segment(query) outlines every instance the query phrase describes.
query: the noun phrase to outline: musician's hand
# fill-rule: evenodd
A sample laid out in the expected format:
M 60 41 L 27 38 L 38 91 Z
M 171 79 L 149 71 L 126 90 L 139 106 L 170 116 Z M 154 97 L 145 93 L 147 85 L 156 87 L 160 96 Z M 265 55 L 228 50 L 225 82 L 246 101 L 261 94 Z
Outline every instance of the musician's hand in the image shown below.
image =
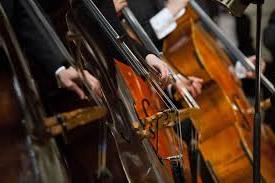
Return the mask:
M 255 72 L 249 71 L 247 71 L 246 76 L 246 78 L 254 79 L 256 75 L 255 76 Z M 261 59 L 261 60 L 260 64 L 261 62 L 260 69 L 260 70 L 262 74 L 265 70 L 266 65 L 265 61 Z M 255 66 L 256 62 L 256 56 L 254 55 L 248 58 L 250 62 L 252 62 Z
M 173 15 L 175 17 L 179 11 L 186 7 L 187 4 L 189 0 L 168 0 L 166 6 L 167 8 Z
M 185 8 L 189 2 L 189 0 L 181 0 L 184 5 Z
M 202 91 L 202 87 L 203 81 L 201 78 L 193 77 L 195 76 L 190 76 L 187 78 L 179 74 L 177 76 L 178 79 L 176 81 L 176 87 L 180 93 L 182 85 L 184 85 L 189 92 L 190 92 L 193 97 L 196 97 L 200 95 Z M 181 94 L 183 94 L 182 92 Z
M 127 1 L 125 0 L 113 0 L 114 5 L 117 13 L 119 13 L 124 7 L 128 6 Z
M 166 63 L 161 60 L 161 59 L 156 56 L 152 54 L 150 54 L 146 56 L 146 60 L 149 66 L 150 66 L 156 69 L 160 72 L 161 76 L 160 78 L 162 83 L 161 84 L 164 88 L 168 84 L 169 78 L 169 71 Z
M 66 88 L 76 93 L 81 99 L 85 99 L 86 96 L 85 95 L 83 91 L 79 86 L 78 83 L 83 79 L 81 73 L 77 72 L 75 68 L 71 67 L 68 67 L 70 68 L 60 71 L 57 75 L 57 77 L 61 86 L 61 87 Z M 97 96 L 101 97 L 101 86 L 99 81 L 87 71 L 85 70 L 84 69 L 84 74 L 86 78 L 88 83 Z

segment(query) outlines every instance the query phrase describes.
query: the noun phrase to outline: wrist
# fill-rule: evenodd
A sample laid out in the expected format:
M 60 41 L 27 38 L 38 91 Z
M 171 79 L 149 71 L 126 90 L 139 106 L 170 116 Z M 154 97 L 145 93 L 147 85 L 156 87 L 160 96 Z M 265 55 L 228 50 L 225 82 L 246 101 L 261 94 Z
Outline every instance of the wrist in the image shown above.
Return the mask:
M 167 8 L 164 8 L 160 11 L 153 17 L 150 20 L 150 24 L 152 27 L 158 39 L 160 40 L 162 39 L 172 32 L 177 26 L 173 13 L 170 12 L 174 10 L 170 10 L 166 7 Z
M 60 72 L 66 69 L 65 66 L 62 66 L 58 68 L 55 72 L 55 76 L 58 76 Z
M 148 56 L 147 54 L 145 58 L 146 62 L 147 62 L 152 59 L 158 58 L 156 55 L 152 54 L 148 54 Z
M 167 10 L 171 13 L 173 17 L 177 17 L 179 13 L 183 11 L 184 8 L 185 10 L 186 4 L 180 1 L 180 2 L 175 1 L 171 1 L 169 2 L 168 2 L 166 6 Z
M 177 10 L 176 6 L 172 5 L 174 4 L 168 3 L 166 6 L 167 10 L 173 15 L 171 16 L 175 16 L 177 12 Z

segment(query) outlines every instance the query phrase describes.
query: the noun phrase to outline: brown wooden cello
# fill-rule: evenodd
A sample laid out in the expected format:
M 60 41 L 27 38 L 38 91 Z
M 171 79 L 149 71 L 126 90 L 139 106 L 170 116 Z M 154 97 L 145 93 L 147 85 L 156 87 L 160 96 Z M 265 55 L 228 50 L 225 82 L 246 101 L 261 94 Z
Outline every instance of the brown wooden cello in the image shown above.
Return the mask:
M 166 181 L 165 174 L 160 173 L 158 165 L 151 162 L 158 158 L 153 155 L 151 148 L 146 146 L 145 142 L 138 141 L 138 137 L 133 131 L 128 123 L 128 116 L 125 114 L 126 110 L 113 87 L 114 85 L 112 78 L 105 69 L 107 60 L 104 60 L 96 44 L 90 44 L 86 45 L 88 50 L 96 50 L 91 53 L 92 57 L 88 57 L 90 62 L 100 67 L 98 71 L 99 78 L 107 78 L 106 82 L 102 82 L 107 94 L 104 95 L 104 99 L 94 97 L 92 90 L 87 84 L 85 76 L 83 76 L 83 85 L 87 91 L 87 95 L 89 98 L 88 104 L 92 105 L 95 103 L 101 106 L 105 106 L 108 111 L 108 116 L 99 119 L 88 125 L 72 130 L 69 128 L 74 127 L 74 122 L 69 125 L 62 122 L 64 117 L 68 118 L 68 113 L 64 113 L 58 117 L 58 122 L 63 126 L 65 139 L 58 138 L 59 146 L 63 156 L 69 176 L 70 182 L 123 182 L 151 181 L 155 182 Z M 53 43 L 52 46 L 63 54 L 67 60 L 73 62 L 72 58 L 36 4 L 31 0 L 26 0 L 24 5 L 35 20 L 36 25 L 44 32 L 46 37 Z M 47 118 L 47 124 L 50 128 L 50 131 L 55 133 L 56 126 L 53 118 Z M 77 61 L 75 66 L 79 69 L 79 74 L 83 74 L 83 69 L 78 56 Z M 75 100 L 63 100 L 62 102 L 66 107 Z M 90 113 L 83 118 L 94 115 Z M 76 119 L 79 123 L 82 120 L 77 117 Z M 76 49 L 77 56 L 80 50 Z M 72 40 L 79 41 L 77 38 Z M 93 53 L 96 53 L 95 58 Z M 55 181 L 58 182 L 65 182 L 63 181 Z M 84 41 L 82 43 L 88 43 Z M 95 99 L 93 102 L 93 96 Z M 98 112 L 95 116 L 99 114 Z
M 252 108 L 247 100 L 241 88 L 240 82 L 235 76 L 233 72 L 233 67 L 230 60 L 213 38 L 203 27 L 199 22 L 196 13 L 189 12 L 179 20 L 177 29 L 165 40 L 163 51 L 169 62 L 180 72 L 189 75 L 194 75 L 203 78 L 205 82 L 202 94 L 197 100 L 202 110 L 200 115 L 194 117 L 195 126 L 200 131 L 200 151 L 211 176 L 213 181 L 222 182 L 252 182 L 252 158 L 251 154 L 252 146 L 252 129 L 253 116 L 246 112 Z M 263 138 L 262 153 L 262 162 L 263 166 L 261 172 L 264 181 L 269 182 L 274 182 L 274 174 L 271 172 L 275 170 L 274 158 L 270 155 L 274 150 L 274 146 L 267 140 Z M 191 4 L 194 5 L 194 0 Z
M 251 108 L 246 99 L 240 87 L 240 83 L 232 73 L 232 66 L 230 61 L 222 51 L 216 45 L 215 41 L 209 36 L 202 37 L 206 32 L 200 28 L 192 26 L 192 30 L 182 31 L 184 28 L 189 26 L 184 23 L 190 19 L 197 20 L 197 14 L 192 11 L 187 11 L 185 15 L 178 22 L 178 29 L 167 38 L 164 47 L 164 52 L 166 57 L 170 62 L 175 67 L 183 74 L 199 76 L 205 79 L 205 83 L 202 95 L 198 97 L 200 107 L 203 109 L 199 115 L 194 115 L 193 122 L 201 134 L 200 142 L 203 142 L 205 139 L 217 137 L 219 141 L 214 140 L 206 143 L 202 146 L 204 152 L 202 157 L 206 159 L 205 165 L 209 170 L 210 173 L 207 179 L 204 175 L 204 181 L 223 181 L 227 182 L 244 181 L 248 181 L 252 172 L 249 163 L 251 159 L 251 153 L 247 143 L 249 139 L 251 145 L 251 124 L 252 116 L 250 114 Z M 128 8 L 124 8 L 123 12 L 124 16 L 136 35 L 147 48 L 157 53 L 158 51 L 150 40 L 131 12 Z M 229 48 L 237 53 L 237 57 L 247 65 L 248 69 L 253 68 L 249 62 L 246 62 L 247 59 L 242 58 L 242 54 L 231 46 Z M 241 123 L 243 128 L 247 127 L 250 134 L 250 137 L 244 137 L 245 135 L 237 124 L 237 121 Z M 265 152 L 272 149 L 274 142 L 267 145 L 274 137 L 267 140 L 264 146 Z M 268 180 L 271 174 L 266 166 L 263 171 Z M 274 89 L 263 76 L 264 83 L 271 91 Z M 226 142 L 229 134 L 231 137 L 230 145 L 222 142 Z M 219 146 L 220 148 L 218 155 L 212 150 Z M 263 158 L 272 160 L 268 152 Z M 189 60 L 194 60 L 198 62 L 196 65 L 189 62 Z M 196 45 L 194 46 L 191 40 L 195 39 Z M 212 169 L 212 163 L 215 163 L 216 168 Z M 196 31 L 196 33 L 190 34 L 191 31 Z M 208 50 L 203 48 L 209 45 Z M 184 50 L 180 45 L 185 45 Z M 215 111 L 210 109 L 215 107 Z M 241 170 L 243 174 L 238 174 Z M 178 53 L 173 55 L 174 51 Z M 206 15 L 201 16 L 205 18 Z M 217 34 L 220 35 L 219 31 Z
M 176 119 L 181 117 L 178 112 L 167 107 L 156 95 L 150 88 L 156 84 L 147 76 L 151 77 L 146 70 L 144 71 L 140 64 L 131 51 L 127 49 L 127 45 L 125 45 L 123 41 L 117 41 L 119 36 L 108 24 L 96 7 L 91 1 L 82 1 L 87 4 L 89 10 L 94 17 L 98 17 L 99 24 L 103 27 L 100 28 L 108 33 L 114 43 L 122 53 L 122 55 L 129 59 L 130 64 L 132 64 L 142 75 L 144 77 L 148 80 L 151 85 L 148 86 L 127 67 L 121 64 L 118 64 L 123 77 L 126 81 L 126 85 L 131 89 L 131 93 L 137 114 L 141 120 L 141 123 L 135 123 L 131 122 L 133 127 L 142 138 L 149 138 L 150 142 L 153 146 L 156 154 L 164 165 L 166 174 L 169 172 L 170 181 L 174 178 L 175 181 L 183 181 L 182 169 L 187 169 L 188 165 L 185 160 L 188 162 L 187 153 L 183 151 L 184 145 L 180 138 L 179 139 L 172 127 L 179 121 Z M 85 38 L 87 42 L 84 45 L 90 44 L 93 39 L 88 35 L 88 31 L 82 26 L 73 21 L 77 26 L 77 28 Z M 190 183 L 190 175 L 187 170 L 186 173 L 185 179 Z M 128 110 L 132 109 L 129 104 Z M 120 89 L 123 91 L 126 89 L 122 88 Z M 121 81 L 121 78 L 116 80 Z
M 162 127 L 162 128 L 154 130 L 150 136 L 145 137 L 149 139 L 154 148 L 157 155 L 163 162 L 167 170 L 174 179 L 175 182 L 181 182 L 185 180 L 187 182 L 191 182 L 191 178 L 190 165 L 186 146 L 178 136 L 172 127 L 166 126 Z M 139 119 L 143 120 L 149 117 L 152 118 L 162 118 L 155 114 L 160 113 L 165 110 L 166 106 L 157 94 L 144 82 L 142 78 L 138 77 L 129 67 L 117 61 L 117 66 L 122 77 L 130 91 L 134 103 L 135 109 L 138 115 Z M 150 122 L 142 128 L 145 130 L 151 130 L 159 127 L 150 128 Z M 160 120 L 156 124 L 161 123 L 162 119 L 158 119 Z M 170 119 L 164 119 L 163 120 L 168 122 Z M 180 142 L 182 145 L 182 151 L 180 148 Z

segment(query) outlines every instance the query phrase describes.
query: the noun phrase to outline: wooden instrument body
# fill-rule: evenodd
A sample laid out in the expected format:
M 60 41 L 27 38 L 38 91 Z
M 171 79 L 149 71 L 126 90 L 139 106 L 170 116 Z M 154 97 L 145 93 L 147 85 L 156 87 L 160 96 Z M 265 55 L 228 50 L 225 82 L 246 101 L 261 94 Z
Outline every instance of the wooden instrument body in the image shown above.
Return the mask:
M 132 98 L 133 96 L 134 104 L 135 108 L 138 115 L 139 119 L 143 119 L 146 117 L 152 116 L 158 112 L 160 112 L 166 108 L 163 102 L 160 98 L 155 92 L 149 85 L 145 83 L 143 79 L 135 74 L 133 70 L 128 66 L 122 63 L 117 61 L 116 63 L 117 67 L 130 91 Z M 154 132 L 154 136 L 149 139 L 151 143 L 154 148 L 157 155 L 161 160 L 166 169 L 170 174 L 170 176 L 174 176 L 173 175 L 175 168 L 170 160 L 164 160 L 166 158 L 182 154 L 183 158 L 181 162 L 183 166 L 183 174 L 186 182 L 191 182 L 191 175 L 190 166 L 186 144 L 179 138 L 172 127 L 168 127 L 166 128 L 160 129 L 156 132 Z M 183 146 L 182 153 L 179 149 L 178 145 L 182 142 Z
M 54 142 L 44 134 L 40 133 L 43 129 L 37 127 L 43 127 L 42 108 L 35 86 L 30 84 L 33 81 L 26 61 L 22 53 L 9 22 L 1 5 L 0 6 L 0 57 L 0 81 L 1 85 L 0 90 L 0 143 L 1 147 L 0 158 L 0 182 L 47 182 L 51 181 L 60 182 L 67 182 L 67 177 L 62 163 L 59 158 L 59 153 L 57 150 Z
M 70 32 L 76 35 L 76 41 L 69 42 L 75 44 L 72 48 L 80 48 L 80 50 L 72 49 L 74 55 L 81 55 L 82 60 L 89 66 L 91 73 L 100 80 L 103 92 L 105 94 L 108 110 L 107 123 L 100 120 L 85 127 L 82 127 L 73 131 L 69 135 L 70 144 L 63 144 L 63 151 L 74 182 L 90 182 L 95 180 L 95 174 L 99 167 L 97 162 L 100 158 L 98 153 L 99 146 L 102 142 L 102 135 L 100 126 L 106 125 L 108 129 L 107 149 L 106 158 L 107 158 L 106 165 L 112 174 L 111 182 L 172 182 L 172 178 L 168 174 L 163 167 L 147 139 L 140 139 L 131 126 L 132 122 L 138 120 L 132 112 L 134 107 L 126 105 L 130 102 L 124 100 L 128 98 L 120 95 L 120 90 L 126 90 L 123 88 L 118 88 L 119 82 L 115 78 L 114 64 L 107 55 L 106 45 L 101 45 L 97 35 L 93 35 L 86 26 L 86 22 L 82 22 L 78 7 L 73 7 L 67 16 L 67 22 L 69 22 L 69 28 Z M 56 16 L 56 22 L 65 17 L 64 14 Z M 66 33 L 59 28 L 61 37 L 65 37 Z
M 221 182 L 252 182 L 252 162 L 251 164 L 253 115 L 246 113 L 251 107 L 242 90 L 240 82 L 236 77 L 230 60 L 214 40 L 209 33 L 204 30 L 201 24 L 197 21 L 197 17 L 194 12 L 189 12 L 179 20 L 177 29 L 165 39 L 163 52 L 169 63 L 181 73 L 185 75 L 191 75 L 199 77 L 204 80 L 204 84 L 201 96 L 196 99 L 201 109 L 200 114 L 193 117 L 194 124 L 200 134 L 200 144 L 199 148 L 205 162 L 213 176 L 213 180 Z M 273 182 L 274 178 L 266 166 L 274 170 L 274 158 L 268 154 L 274 151 L 271 144 L 263 141 L 263 152 L 269 151 L 269 153 L 263 153 L 262 156 L 263 165 L 262 170 L 262 175 L 267 182 Z
M 1 170 L 0 179 L 1 182 L 12 182 L 23 181 L 25 177 L 27 180 L 31 180 L 31 174 L 28 172 L 31 167 L 31 162 L 28 156 L 24 140 L 24 133 L 23 128 L 21 123 L 22 117 L 22 112 L 18 107 L 18 103 L 15 96 L 12 84 L 12 78 L 8 71 L 8 67 L 3 70 L 3 65 L 1 67 L 0 78 L 1 85 L 0 92 L 0 140 L 1 149 L 0 158 L 0 172 Z M 1 60 L 2 64 L 5 60 Z

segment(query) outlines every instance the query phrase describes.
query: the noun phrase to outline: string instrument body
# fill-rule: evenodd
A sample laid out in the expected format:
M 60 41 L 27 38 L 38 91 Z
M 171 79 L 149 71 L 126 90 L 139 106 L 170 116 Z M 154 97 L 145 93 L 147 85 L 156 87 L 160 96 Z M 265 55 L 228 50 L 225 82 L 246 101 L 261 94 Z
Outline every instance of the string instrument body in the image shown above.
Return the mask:
M 167 172 L 169 172 L 170 176 L 174 177 L 174 181 L 184 181 L 176 178 L 182 177 L 174 174 L 182 174 L 186 182 L 191 182 L 191 175 L 190 166 L 186 144 L 178 137 L 173 127 L 167 127 L 157 130 L 149 139 L 149 140 L 155 151 L 157 155 L 162 162 Z M 116 60 L 116 66 L 130 92 L 133 99 L 135 110 L 140 120 L 153 115 L 164 110 L 166 107 L 158 94 L 140 77 L 136 75 L 132 69 L 128 66 Z M 176 156 L 182 154 L 182 160 L 179 162 L 183 164 L 183 168 L 177 169 L 177 161 L 169 160 L 165 158 Z M 180 143 L 183 143 L 183 148 L 180 152 L 179 145 Z
M 253 115 L 246 112 L 252 108 L 242 91 L 240 81 L 236 78 L 231 61 L 212 36 L 204 28 L 198 20 L 198 16 L 189 7 L 186 15 L 179 19 L 177 29 L 165 39 L 163 50 L 164 55 L 172 66 L 185 75 L 192 75 L 202 78 L 204 82 L 202 93 L 197 99 L 201 112 L 199 115 L 195 115 L 193 119 L 194 124 L 200 134 L 200 143 L 199 148 L 205 163 L 211 175 L 211 179 L 220 182 L 252 182 L 252 141 Z M 273 145 L 269 140 L 263 139 L 262 156 L 263 167 L 261 172 L 264 180 L 268 182 L 274 182 L 274 177 L 270 170 L 271 167 L 274 171 L 274 158 L 268 154 L 274 151 Z
M 75 183 L 84 173 L 83 181 L 91 181 L 95 179 L 94 174 L 100 168 L 96 162 L 100 159 L 100 155 L 96 153 L 100 148 L 100 144 L 102 140 L 102 134 L 99 126 L 106 125 L 108 129 L 107 149 L 106 156 L 107 159 L 106 166 L 112 174 L 111 182 L 172 182 L 172 179 L 164 169 L 148 140 L 139 138 L 131 125 L 132 122 L 140 120 L 137 117 L 133 107 L 124 95 L 125 88 L 119 86 L 119 82 L 115 77 L 114 64 L 110 63 L 110 59 L 107 54 L 106 45 L 101 45 L 102 41 L 90 30 L 86 23 L 90 18 L 90 16 L 83 17 L 82 11 L 84 6 L 83 2 L 79 0 L 74 2 L 70 11 L 67 12 L 66 20 L 68 24 L 69 32 L 73 35 L 70 44 L 73 42 L 72 53 L 77 61 L 83 61 L 91 73 L 100 80 L 102 87 L 108 112 L 107 118 L 107 122 L 99 121 L 91 126 L 76 130 L 71 134 L 72 140 L 70 144 L 65 145 L 65 151 L 66 158 L 69 164 L 69 170 L 71 170 Z M 65 41 L 68 35 L 64 31 L 60 30 L 60 34 Z M 57 21 L 60 20 L 60 15 L 57 15 Z M 85 15 L 89 14 L 87 10 Z M 62 14 L 62 18 L 66 17 Z
M 13 30 L 1 5 L 0 6 L 0 81 L 1 85 L 0 90 L 0 144 L 1 148 L 0 159 L 0 182 L 47 182 L 51 181 L 60 182 L 67 182 L 68 180 L 62 161 L 60 161 L 60 155 L 53 140 L 46 135 L 43 126 L 43 110 L 40 99 L 37 95 L 37 91 L 32 79 L 26 58 L 23 55 L 15 36 Z

